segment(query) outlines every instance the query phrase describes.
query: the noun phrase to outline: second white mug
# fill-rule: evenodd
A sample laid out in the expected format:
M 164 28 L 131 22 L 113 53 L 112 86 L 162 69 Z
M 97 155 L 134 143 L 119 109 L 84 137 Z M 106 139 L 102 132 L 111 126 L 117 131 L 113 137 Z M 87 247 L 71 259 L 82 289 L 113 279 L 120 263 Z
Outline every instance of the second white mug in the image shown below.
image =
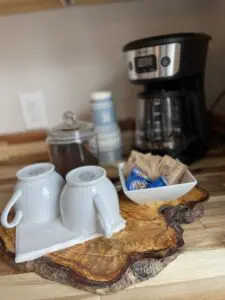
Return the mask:
M 62 192 L 60 202 L 61 215 L 63 226 L 74 232 L 78 236 L 87 237 L 94 234 L 99 233 L 100 227 L 101 227 L 104 236 L 110 238 L 112 234 L 124 228 L 125 226 L 125 220 L 121 217 L 120 213 L 118 196 L 115 188 L 111 182 L 106 176 L 106 172 L 103 168 L 96 166 L 85 166 L 73 170 L 66 175 L 66 184 Z

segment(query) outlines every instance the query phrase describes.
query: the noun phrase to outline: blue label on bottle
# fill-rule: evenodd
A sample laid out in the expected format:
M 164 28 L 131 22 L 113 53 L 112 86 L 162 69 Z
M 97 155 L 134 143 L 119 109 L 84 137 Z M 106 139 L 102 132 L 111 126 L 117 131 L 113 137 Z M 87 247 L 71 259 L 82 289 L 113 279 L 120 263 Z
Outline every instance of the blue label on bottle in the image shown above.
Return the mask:
M 116 117 L 114 112 L 112 108 L 113 107 L 107 107 L 109 108 L 97 109 L 92 110 L 93 121 L 96 126 L 113 125 L 116 123 Z

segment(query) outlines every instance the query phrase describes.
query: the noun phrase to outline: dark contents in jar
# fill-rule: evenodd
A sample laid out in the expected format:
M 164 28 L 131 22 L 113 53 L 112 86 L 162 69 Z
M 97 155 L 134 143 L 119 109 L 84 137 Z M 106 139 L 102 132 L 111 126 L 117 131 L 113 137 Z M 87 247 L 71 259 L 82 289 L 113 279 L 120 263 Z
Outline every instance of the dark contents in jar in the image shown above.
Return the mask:
M 79 167 L 87 165 L 97 165 L 98 163 L 98 159 L 90 152 L 88 147 L 88 143 L 83 142 L 82 144 L 78 143 L 64 144 L 50 144 L 50 154 L 52 163 L 55 165 L 56 171 L 60 174 L 65 178 L 66 174 L 73 169 Z

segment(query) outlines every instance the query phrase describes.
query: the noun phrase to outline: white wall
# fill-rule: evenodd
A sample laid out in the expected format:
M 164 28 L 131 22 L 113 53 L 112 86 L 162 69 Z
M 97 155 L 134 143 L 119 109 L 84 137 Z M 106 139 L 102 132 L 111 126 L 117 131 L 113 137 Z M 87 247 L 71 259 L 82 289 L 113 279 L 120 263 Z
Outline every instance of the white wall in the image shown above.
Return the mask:
M 207 72 L 207 83 L 206 88 L 208 105 L 212 102 L 214 98 L 225 85 L 225 1 L 221 0 L 151 0 L 147 1 L 141 1 L 117 3 L 107 5 L 84 7 L 78 7 L 62 10 L 54 10 L 46 12 L 5 17 L 0 18 L 0 133 L 25 130 L 19 102 L 18 93 L 42 91 L 45 96 L 48 116 L 50 125 L 58 123 L 61 113 L 68 109 L 74 110 L 79 117 L 87 116 L 89 112 L 88 96 L 91 91 L 101 89 L 112 89 L 114 96 L 118 117 L 123 118 L 135 115 L 135 98 L 136 88 L 128 82 L 126 73 L 125 60 L 121 51 L 123 45 L 131 40 L 148 36 L 174 32 L 189 31 L 196 31 L 208 33 L 214 37 L 210 47 Z

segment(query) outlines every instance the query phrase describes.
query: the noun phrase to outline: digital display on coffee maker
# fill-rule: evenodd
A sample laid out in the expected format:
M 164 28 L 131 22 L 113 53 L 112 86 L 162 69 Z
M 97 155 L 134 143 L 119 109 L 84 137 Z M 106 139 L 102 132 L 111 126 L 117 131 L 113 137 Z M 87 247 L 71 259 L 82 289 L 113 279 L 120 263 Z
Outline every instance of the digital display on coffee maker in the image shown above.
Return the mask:
M 139 73 L 143 73 L 156 71 L 156 59 L 155 55 L 148 55 L 150 56 L 145 56 L 137 57 L 135 58 L 135 62 L 136 72 Z

